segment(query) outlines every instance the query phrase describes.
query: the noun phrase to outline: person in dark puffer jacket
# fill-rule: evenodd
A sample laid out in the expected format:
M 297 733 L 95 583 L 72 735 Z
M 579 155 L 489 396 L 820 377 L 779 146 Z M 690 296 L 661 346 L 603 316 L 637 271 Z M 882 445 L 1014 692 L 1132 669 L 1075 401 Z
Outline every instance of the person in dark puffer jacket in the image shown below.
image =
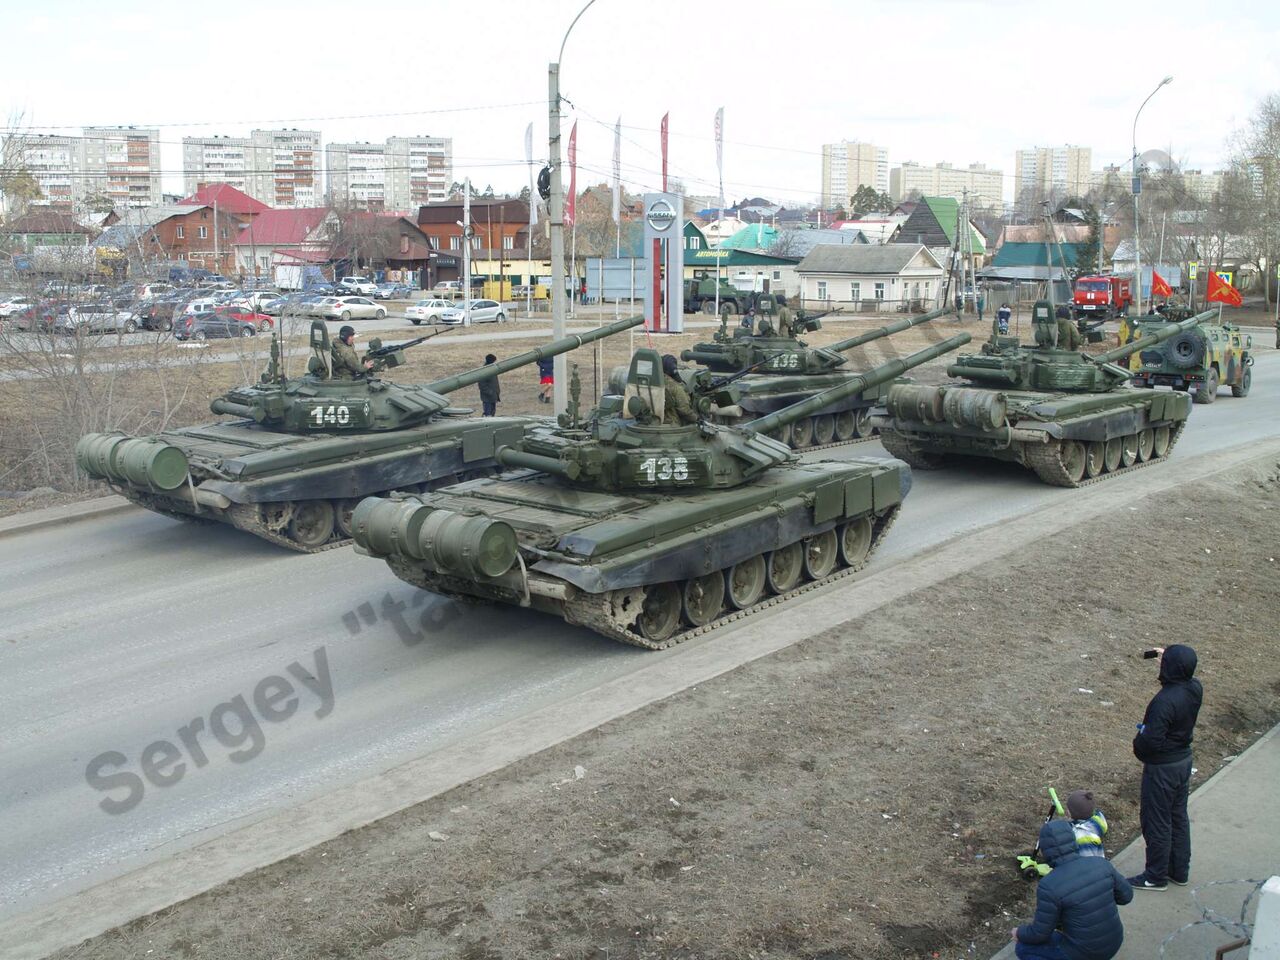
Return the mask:
M 1136 890 L 1166 890 L 1169 879 L 1182 886 L 1189 882 L 1191 850 L 1189 819 L 1187 806 L 1192 765 L 1192 738 L 1203 696 L 1202 684 L 1193 676 L 1197 665 L 1197 655 L 1191 646 L 1175 644 L 1162 651 L 1159 675 L 1161 689 L 1150 701 L 1133 743 L 1134 756 L 1144 764 L 1140 800 L 1140 821 L 1146 848 L 1145 871 L 1129 880 Z
M 1054 870 L 1039 881 L 1035 914 L 1032 921 L 1013 930 L 1015 953 L 1020 960 L 1112 960 L 1123 943 L 1124 933 L 1117 906 L 1129 903 L 1134 894 L 1126 879 L 1105 858 L 1080 856 L 1070 821 L 1052 820 L 1042 826 L 1039 836 L 1040 851 Z

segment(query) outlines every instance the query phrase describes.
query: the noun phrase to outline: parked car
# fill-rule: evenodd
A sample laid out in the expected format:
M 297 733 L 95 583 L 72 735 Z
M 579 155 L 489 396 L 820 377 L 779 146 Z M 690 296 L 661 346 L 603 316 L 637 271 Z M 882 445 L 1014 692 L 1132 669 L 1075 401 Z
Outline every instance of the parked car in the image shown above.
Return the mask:
M 405 315 L 414 325 L 419 325 L 424 322 L 438 323 L 443 312 L 453 308 L 452 301 L 439 298 L 428 298 L 420 300 L 406 308 Z
M 279 298 L 279 294 L 274 290 L 254 289 L 237 293 L 231 300 L 230 303 L 241 305 L 254 312 L 263 312 L 262 308 L 266 303 Z
M 168 296 L 147 301 L 140 305 L 138 311 L 143 327 L 149 330 L 167 331 L 172 330 L 175 316 L 180 316 L 186 305 L 185 298 L 174 296 Z
M 5 298 L 0 298 L 0 318 L 10 318 L 16 313 L 24 309 L 35 306 L 36 302 L 34 298 L 19 295 Z
M 175 338 L 179 340 L 198 340 L 253 336 L 261 330 L 270 329 L 271 319 L 265 315 L 243 312 L 230 308 L 221 308 L 214 311 L 196 316 L 186 316 L 181 318 L 174 331 Z
M 182 311 L 184 315 L 191 315 L 196 316 L 211 313 L 219 306 L 222 305 L 212 298 L 206 297 L 201 297 L 188 301 Z
M 54 332 L 72 335 L 83 333 L 113 332 L 122 333 L 132 333 L 137 330 L 141 322 L 137 314 L 129 307 L 120 307 L 108 301 L 72 305 L 66 313 L 58 316 L 53 325 Z
M 462 296 L 462 283 L 459 281 L 442 281 L 436 283 L 432 292 L 438 296 L 456 298 Z
M 366 297 L 354 296 L 324 298 L 316 307 L 312 315 L 328 319 L 339 319 L 345 321 L 356 319 L 385 319 L 386 309 Z
M 367 277 L 359 276 L 348 276 L 340 279 L 337 284 L 342 292 L 354 293 L 366 296 L 371 296 L 377 291 L 377 284 Z
M 59 315 L 65 315 L 71 307 L 68 303 L 59 301 L 43 301 L 21 309 L 9 318 L 11 323 L 19 330 L 34 332 L 50 332 L 55 328 Z
M 507 319 L 502 305 L 496 301 L 481 299 L 469 301 L 470 305 L 470 318 L 472 323 L 495 322 L 503 322 Z M 451 306 L 441 312 L 438 322 L 445 324 L 460 324 L 464 322 L 466 301 L 462 303 Z
M 407 284 L 397 283 L 385 283 L 379 285 L 374 295 L 375 299 L 410 299 L 417 293 L 417 289 Z

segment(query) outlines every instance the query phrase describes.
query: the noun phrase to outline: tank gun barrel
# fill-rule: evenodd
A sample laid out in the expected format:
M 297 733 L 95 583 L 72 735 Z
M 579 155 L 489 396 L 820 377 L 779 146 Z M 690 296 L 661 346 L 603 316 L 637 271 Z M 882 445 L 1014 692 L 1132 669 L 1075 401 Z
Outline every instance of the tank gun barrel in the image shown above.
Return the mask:
M 766 433 L 809 416 L 830 404 L 862 392 L 868 388 L 896 378 L 906 371 L 950 352 L 970 342 L 972 338 L 969 333 L 962 333 L 904 358 L 889 361 L 848 380 L 844 383 L 814 395 L 798 403 L 744 424 L 746 428 L 757 432 Z
M 1181 332 L 1188 330 L 1203 322 L 1206 322 L 1217 316 L 1217 310 L 1208 310 L 1182 321 L 1171 323 L 1161 329 L 1109 351 L 1091 357 L 1097 363 L 1109 363 L 1124 358 L 1170 338 Z
M 583 334 L 571 335 L 518 355 L 427 384 L 427 389 L 439 394 L 447 394 L 514 369 L 568 352 L 588 343 L 593 342 L 642 324 L 644 320 L 643 315 L 622 319 Z
M 914 317 L 906 318 L 856 336 L 831 344 L 828 349 L 840 352 L 845 350 L 851 349 L 941 317 L 946 314 L 955 312 L 953 307 L 945 307 Z
M 240 404 L 222 397 L 214 399 L 210 404 L 210 408 L 213 413 L 218 414 L 244 417 L 250 419 L 258 419 L 254 409 L 248 405 Z
M 505 466 L 528 468 L 570 479 L 576 479 L 580 472 L 576 463 L 568 462 L 558 459 L 530 453 L 507 446 L 501 446 L 495 452 L 495 459 Z

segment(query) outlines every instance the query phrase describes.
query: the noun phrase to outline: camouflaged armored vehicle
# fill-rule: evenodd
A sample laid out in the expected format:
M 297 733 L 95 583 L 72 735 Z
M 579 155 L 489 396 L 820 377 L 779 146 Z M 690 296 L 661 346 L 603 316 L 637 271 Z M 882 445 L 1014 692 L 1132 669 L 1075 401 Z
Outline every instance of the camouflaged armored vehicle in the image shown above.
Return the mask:
M 607 394 L 585 420 L 578 419 L 577 397 L 557 426 L 536 427 L 511 446 L 500 446 L 493 456 L 514 471 L 411 496 L 362 500 L 352 519 L 357 551 L 385 561 L 400 579 L 439 594 L 502 602 L 554 614 L 625 643 L 656 650 L 861 567 L 891 526 L 910 487 L 910 470 L 900 462 L 881 458 L 805 462 L 768 433 L 968 342 L 964 334 L 902 360 L 893 361 L 785 409 L 733 428 L 703 418 L 689 425 L 663 425 L 666 386 L 658 353 L 646 348 L 632 357 L 623 395 Z
M 812 395 L 849 381 L 856 374 L 845 368 L 848 359 L 843 352 L 933 320 L 953 310 L 948 308 L 904 319 L 824 347 L 809 347 L 798 335 L 821 329 L 821 317 L 807 317 L 801 313 L 793 319 L 785 309 L 777 309 L 769 296 L 761 296 L 762 315 L 757 329 L 729 328 L 723 322 L 712 343 L 700 343 L 680 355 L 685 362 L 694 362 L 714 373 L 735 376 L 740 400 L 730 408 L 713 411 L 717 421 L 730 424 L 749 421 L 792 405 Z M 869 412 L 886 395 L 890 385 L 882 383 L 828 405 L 812 414 L 778 430 L 775 438 L 800 449 L 868 439 L 874 432 Z M 693 370 L 682 374 L 688 388 L 695 393 L 714 378 L 699 377 Z
M 494 448 L 516 443 L 540 418 L 526 416 L 475 418 L 469 409 L 451 407 L 448 393 L 643 323 L 635 316 L 581 335 L 569 336 L 520 355 L 424 385 L 399 384 L 381 379 L 377 373 L 404 363 L 403 345 L 384 347 L 374 340 L 366 357 L 374 363 L 368 375 L 357 380 L 331 378 L 329 337 L 323 320 L 312 323 L 308 372 L 302 377 L 286 378 L 281 371 L 277 342 L 273 341 L 271 361 L 259 384 L 234 389 L 211 402 L 212 412 L 237 418 L 135 439 L 119 433 L 84 435 L 76 445 L 76 461 L 82 472 L 106 481 L 127 498 L 151 510 L 177 518 L 225 522 L 294 551 L 313 552 L 344 544 L 350 537 L 352 511 L 359 499 L 374 493 L 426 489 L 498 471 Z
M 1182 331 L 1161 343 L 1141 350 L 1128 359 L 1128 367 L 1133 372 L 1132 384 L 1138 387 L 1168 386 L 1176 390 L 1191 393 L 1195 403 L 1205 404 L 1214 402 L 1221 386 L 1229 386 L 1235 398 L 1247 397 L 1251 387 L 1253 361 L 1251 336 L 1241 332 L 1238 326 L 1230 323 L 1217 323 L 1215 314 L 1211 320 Z M 1173 307 L 1159 314 L 1145 316 L 1133 322 L 1136 338 L 1158 332 L 1170 323 L 1189 317 L 1189 310 Z
M 948 455 L 1009 460 L 1031 469 L 1046 483 L 1071 487 L 1167 457 L 1183 430 L 1192 405 L 1187 394 L 1133 390 L 1125 385 L 1133 373 L 1115 362 L 1151 348 L 1206 320 L 1208 313 L 1166 325 L 1129 344 L 1095 356 L 1058 346 L 1058 336 L 1076 333 L 1069 320 L 1055 321 L 1052 303 L 1039 300 L 1032 309 L 1035 345 L 1023 346 L 1016 337 L 999 335 L 995 328 L 979 355 L 961 355 L 946 374 L 966 381 L 941 385 L 894 384 L 877 419 L 884 449 L 915 467 L 934 468 Z

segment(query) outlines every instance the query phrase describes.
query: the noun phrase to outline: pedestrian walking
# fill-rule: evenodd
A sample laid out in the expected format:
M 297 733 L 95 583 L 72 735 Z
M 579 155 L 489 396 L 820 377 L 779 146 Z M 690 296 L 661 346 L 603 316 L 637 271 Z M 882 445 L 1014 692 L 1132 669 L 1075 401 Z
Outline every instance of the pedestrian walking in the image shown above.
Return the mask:
M 539 402 L 551 403 L 553 399 L 552 395 L 553 391 L 554 363 L 553 357 L 539 360 L 537 364 L 540 382 Z
M 1146 847 L 1145 870 L 1128 880 L 1136 890 L 1165 891 L 1170 880 L 1179 885 L 1188 884 L 1191 853 L 1190 832 L 1187 805 L 1192 764 L 1191 747 L 1194 729 L 1203 696 L 1202 684 L 1194 676 L 1198 656 L 1190 646 L 1175 643 L 1166 649 L 1156 648 L 1160 656 L 1159 680 L 1161 688 L 1148 705 L 1133 742 L 1133 753 L 1143 764 L 1140 798 L 1140 824 Z
M 1012 315 L 1011 307 L 1005 301 L 997 311 L 997 320 L 998 330 L 1000 335 L 1007 335 L 1009 331 L 1009 326 Z
M 480 380 L 478 385 L 482 404 L 482 417 L 494 417 L 496 413 L 496 406 L 500 401 L 500 388 L 497 375 Z M 484 366 L 495 365 L 497 358 L 494 354 L 487 354 L 484 359 Z
M 1117 906 L 1129 903 L 1134 895 L 1131 885 L 1104 857 L 1081 857 L 1071 823 L 1065 820 L 1050 820 L 1043 825 L 1039 834 L 1039 848 L 1053 870 L 1038 881 L 1035 913 L 1031 922 L 1015 928 L 1011 933 L 1018 960 L 1111 960 L 1123 945 L 1124 933 Z
M 976 300 L 977 319 L 980 324 L 983 318 L 983 314 L 986 302 L 985 297 L 985 293 L 980 291 L 977 295 Z

